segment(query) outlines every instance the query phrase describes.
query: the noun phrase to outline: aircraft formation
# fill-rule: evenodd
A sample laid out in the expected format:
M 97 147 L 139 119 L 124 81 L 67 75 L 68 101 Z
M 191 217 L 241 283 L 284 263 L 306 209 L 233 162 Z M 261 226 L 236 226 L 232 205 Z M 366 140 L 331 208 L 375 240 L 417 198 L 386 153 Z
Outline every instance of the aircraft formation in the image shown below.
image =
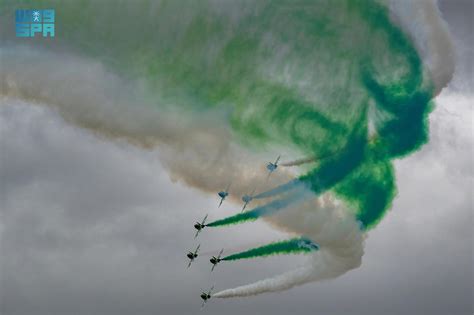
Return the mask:
M 244 195 L 241 199 L 244 204 L 241 212 L 244 212 L 249 203 L 253 200 L 256 191 L 256 187 L 248 194 Z M 206 226 L 206 221 L 208 217 L 207 213 L 204 218 L 199 222 L 195 222 L 194 227 L 196 231 L 194 238 L 196 239 L 199 234 Z M 279 166 L 280 155 L 278 156 L 274 163 L 270 162 L 265 166 L 268 171 L 267 180 L 272 173 L 276 171 Z M 194 251 L 189 251 L 186 256 L 189 260 L 187 268 L 189 268 L 194 261 L 199 255 L 200 243 Z M 201 308 L 211 299 L 214 286 L 212 286 L 209 290 L 201 293 L 199 297 L 203 300 Z M 225 190 L 219 191 L 217 194 L 220 199 L 218 206 L 219 209 L 225 199 L 229 196 L 230 184 L 228 184 Z M 222 255 L 225 249 L 221 249 L 218 255 L 213 257 L 209 260 L 212 265 L 211 273 L 217 265 L 222 261 Z

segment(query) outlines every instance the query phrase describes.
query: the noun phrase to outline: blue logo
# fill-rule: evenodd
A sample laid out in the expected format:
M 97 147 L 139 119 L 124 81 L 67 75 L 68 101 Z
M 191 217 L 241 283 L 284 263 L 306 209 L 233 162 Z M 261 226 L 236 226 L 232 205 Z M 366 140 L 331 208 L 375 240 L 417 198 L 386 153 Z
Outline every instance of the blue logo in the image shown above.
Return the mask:
M 43 10 L 15 10 L 16 32 L 16 37 L 35 37 L 36 35 L 44 37 L 55 37 L 55 9 L 45 9 Z

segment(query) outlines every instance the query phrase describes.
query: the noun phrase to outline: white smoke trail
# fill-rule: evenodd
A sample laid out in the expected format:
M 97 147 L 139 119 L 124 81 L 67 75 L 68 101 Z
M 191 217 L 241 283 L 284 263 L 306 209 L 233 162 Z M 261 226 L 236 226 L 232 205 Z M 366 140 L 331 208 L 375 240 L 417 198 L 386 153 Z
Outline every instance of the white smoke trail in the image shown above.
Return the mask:
M 316 162 L 319 159 L 315 158 L 302 158 L 304 159 L 300 159 L 288 162 L 282 163 L 281 162 L 281 166 L 286 167 L 297 166 L 308 163 Z
M 361 255 L 357 254 L 352 254 L 341 256 L 333 251 L 323 249 L 317 254 L 313 254 L 307 265 L 298 268 L 268 279 L 261 280 L 252 284 L 225 290 L 214 294 L 214 297 L 219 298 L 242 297 L 257 295 L 262 293 L 275 292 L 291 289 L 296 286 L 311 282 L 334 278 L 345 273 L 349 270 L 360 266 L 361 260 Z
M 256 295 L 267 292 L 276 292 L 290 289 L 295 286 L 310 282 L 332 278 L 333 278 L 345 272 L 353 267 L 350 267 L 340 266 L 341 262 L 347 261 L 342 257 L 336 257 L 330 252 L 323 249 L 318 254 L 314 254 L 309 263 L 306 265 L 271 278 L 259 281 L 250 285 L 242 286 L 222 291 L 215 294 L 214 297 L 218 298 L 241 297 Z M 329 265 L 332 268 L 328 269 Z M 355 263 L 354 267 L 357 267 Z
M 284 167 L 288 167 L 299 166 L 305 164 L 318 162 L 335 155 L 338 153 L 336 152 L 333 153 L 324 155 L 316 157 L 303 158 L 287 162 L 284 162 L 280 164 L 280 165 Z
M 33 51 L 25 47 L 0 48 L 3 62 L 0 77 L 0 90 L 3 97 L 22 98 L 38 104 L 45 104 L 56 109 L 66 121 L 95 132 L 98 136 L 116 139 L 122 139 L 145 148 L 159 147 L 159 157 L 162 163 L 168 170 L 172 181 L 182 181 L 188 185 L 207 192 L 216 192 L 223 189 L 232 181 L 229 199 L 240 202 L 240 197 L 249 192 L 249 188 L 259 184 L 259 189 L 266 190 L 273 185 L 286 182 L 293 177 L 290 172 L 280 171 L 274 174 L 271 183 L 264 180 L 265 169 L 262 162 L 269 158 L 262 156 L 257 156 L 232 142 L 229 128 L 218 113 L 194 114 L 188 117 L 182 112 L 178 114 L 164 106 L 155 105 L 156 100 L 147 100 L 135 87 L 129 88 L 130 83 L 105 70 L 101 64 L 92 60 L 39 50 Z M 267 155 L 273 159 L 274 152 Z
M 436 0 L 421 0 L 417 1 L 407 0 L 389 0 L 389 6 L 393 14 L 392 18 L 399 23 L 402 28 L 406 31 L 413 40 L 419 53 L 422 57 L 425 66 L 429 71 L 435 86 L 435 95 L 438 95 L 441 91 L 451 80 L 453 76 L 455 68 L 455 55 L 453 42 L 446 23 L 442 18 Z
M 268 292 L 275 292 L 289 289 L 296 286 L 315 281 L 334 278 L 360 266 L 363 253 L 365 235 L 361 230 L 359 225 L 347 209 L 328 194 L 321 198 L 311 200 L 302 206 L 290 208 L 286 211 L 280 212 L 273 217 L 265 218 L 269 223 L 284 231 L 301 235 L 305 235 L 319 244 L 321 249 L 312 255 L 305 265 L 277 276 L 246 285 L 216 293 L 213 297 L 224 298 L 250 296 Z

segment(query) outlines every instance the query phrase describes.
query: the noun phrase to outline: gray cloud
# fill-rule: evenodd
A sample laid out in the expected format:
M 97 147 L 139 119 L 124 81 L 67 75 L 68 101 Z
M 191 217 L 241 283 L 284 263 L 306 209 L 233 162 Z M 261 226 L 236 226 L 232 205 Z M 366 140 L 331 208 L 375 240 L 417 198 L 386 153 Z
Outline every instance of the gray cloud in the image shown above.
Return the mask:
M 120 141 L 108 142 L 87 131 L 67 124 L 54 111 L 9 99 L 2 99 L 0 109 L 0 185 L 1 199 L 0 312 L 5 315 L 56 314 L 200 314 L 198 293 L 215 282 L 218 289 L 244 284 L 288 269 L 303 262 L 305 258 L 296 256 L 222 264 L 210 275 L 210 265 L 204 257 L 186 271 L 185 251 L 195 246 L 191 224 L 210 210 L 210 216 L 220 217 L 237 211 L 238 206 L 216 209 L 216 199 L 172 182 L 158 161 L 157 152 L 144 150 Z M 438 100 L 438 107 L 431 117 L 431 142 L 416 154 L 396 163 L 399 193 L 391 211 L 368 238 L 362 267 L 334 280 L 303 286 L 281 294 L 270 294 L 251 299 L 215 301 L 206 306 L 205 313 L 213 314 L 472 314 L 473 283 L 472 194 L 473 168 L 472 97 L 457 93 L 466 91 L 465 69 L 460 71 L 451 90 L 442 94 Z M 205 251 L 248 246 L 284 237 L 261 222 L 220 230 L 204 231 L 199 239 Z M 440 3 L 446 18 L 457 26 L 454 33 L 466 34 L 466 26 L 460 21 L 467 11 L 458 8 L 463 2 Z M 470 46 L 460 34 L 456 42 Z
M 2 187 L 5 197 L 2 208 L 3 233 L 2 240 L 2 282 L 3 310 L 5 314 L 135 314 L 193 314 L 199 307 L 197 292 L 215 282 L 218 287 L 242 284 L 286 269 L 303 261 L 302 257 L 280 257 L 218 266 L 210 279 L 208 263 L 202 259 L 186 271 L 184 250 L 193 248 L 191 223 L 205 212 L 206 208 L 214 209 L 216 200 L 176 184 L 171 184 L 167 175 L 158 163 L 154 152 L 145 151 L 121 142 L 104 142 L 86 131 L 72 127 L 63 122 L 57 114 L 44 108 L 8 102 L 1 107 L 2 129 Z M 258 314 L 305 314 L 310 310 L 340 314 L 398 314 L 402 312 L 410 314 L 468 314 L 472 292 L 471 272 L 472 236 L 471 209 L 472 167 L 469 160 L 472 138 L 468 132 L 471 125 L 457 116 L 444 114 L 443 108 L 465 115 L 472 114 L 468 99 L 460 102 L 447 93 L 432 118 L 432 142 L 416 155 L 398 163 L 399 195 L 391 212 L 376 230 L 370 233 L 362 267 L 336 280 L 297 288 L 284 294 L 275 294 L 253 299 L 210 303 L 205 312 L 237 314 L 243 311 Z M 282 237 L 259 222 L 224 230 L 205 231 L 199 238 L 206 250 L 248 244 Z M 217 211 L 236 211 L 220 209 L 210 215 L 221 216 Z

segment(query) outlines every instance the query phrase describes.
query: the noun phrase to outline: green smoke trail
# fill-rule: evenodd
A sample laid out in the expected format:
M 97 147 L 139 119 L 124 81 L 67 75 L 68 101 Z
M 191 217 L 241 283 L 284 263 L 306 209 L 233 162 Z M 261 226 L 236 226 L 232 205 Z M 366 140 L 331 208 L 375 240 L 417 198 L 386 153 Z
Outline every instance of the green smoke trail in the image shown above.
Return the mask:
M 312 191 L 318 195 L 330 188 L 342 180 L 355 168 L 360 164 L 363 159 L 365 144 L 365 137 L 366 130 L 362 128 L 355 128 L 356 132 L 349 139 L 347 147 L 340 151 L 337 155 L 323 163 L 312 173 L 291 181 L 274 189 L 269 192 L 261 194 L 262 196 L 273 195 L 274 190 L 279 193 L 283 193 L 298 188 L 296 187 L 304 188 L 308 182 Z M 271 215 L 285 208 L 290 205 L 294 205 L 305 200 L 305 192 L 295 193 L 285 198 L 276 200 L 247 212 L 242 213 L 209 223 L 207 226 L 216 227 L 241 223 L 258 219 L 258 218 Z M 365 222 L 358 218 L 363 224 Z M 359 116 L 364 117 L 363 113 Z
M 96 58 L 101 61 L 111 70 L 127 78 L 136 79 L 143 83 L 157 107 L 175 110 L 194 117 L 223 113 L 219 118 L 226 119 L 235 141 L 256 152 L 274 144 L 306 156 L 324 156 L 338 152 L 298 178 L 317 195 L 330 191 L 349 204 L 365 228 L 375 227 L 389 207 L 396 193 L 396 188 L 392 160 L 410 154 L 427 142 L 428 115 L 432 109 L 433 89 L 421 60 L 410 39 L 391 21 L 388 9 L 381 1 L 360 0 L 224 1 L 162 1 L 158 3 L 142 0 L 117 5 L 107 1 L 18 1 L 15 7 L 0 3 L 0 12 L 10 12 L 17 7 L 56 8 L 58 18 L 55 42 L 39 41 L 34 44 L 52 49 L 57 45 Z M 218 225 L 256 219 L 269 211 L 250 211 L 241 215 L 222 220 Z
M 227 261 L 269 256 L 272 255 L 285 254 L 289 254 L 310 253 L 319 250 L 319 246 L 310 240 L 306 238 L 296 238 L 294 239 L 272 243 L 267 245 L 255 248 L 245 251 L 224 257 L 222 260 Z
M 288 206 L 288 205 L 304 201 L 304 196 L 300 193 L 296 193 L 285 198 L 275 200 L 265 205 L 256 208 L 249 211 L 237 214 L 220 220 L 214 221 L 205 225 L 211 227 L 217 227 L 231 225 L 251 221 L 258 219 L 259 217 L 266 216 L 270 215 Z
M 282 193 L 287 192 L 294 189 L 304 187 L 304 184 L 302 183 L 297 179 L 290 181 L 289 182 L 272 189 L 268 191 L 263 192 L 253 196 L 253 199 L 259 199 L 271 197 L 276 196 Z

